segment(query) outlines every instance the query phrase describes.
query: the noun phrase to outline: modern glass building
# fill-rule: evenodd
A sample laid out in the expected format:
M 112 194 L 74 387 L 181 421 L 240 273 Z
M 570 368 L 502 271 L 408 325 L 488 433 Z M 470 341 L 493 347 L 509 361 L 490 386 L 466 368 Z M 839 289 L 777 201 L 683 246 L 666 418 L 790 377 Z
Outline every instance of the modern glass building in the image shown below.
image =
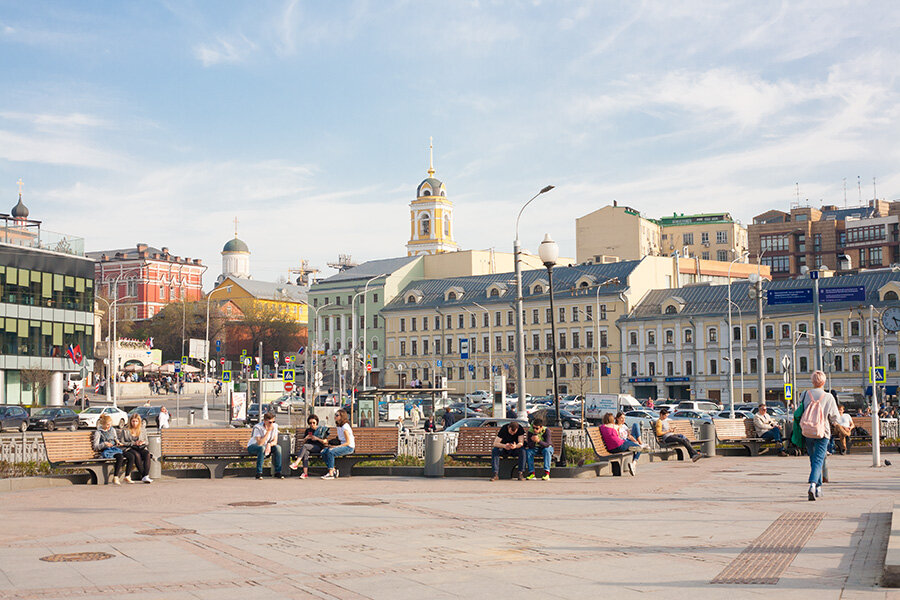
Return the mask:
M 30 220 L 20 194 L 19 202 L 10 215 L 0 214 L 0 404 L 61 405 L 67 373 L 79 373 L 83 365 L 89 370 L 93 367 L 94 309 L 94 261 L 84 257 L 83 239 L 41 230 L 40 221 Z M 78 346 L 85 357 L 79 366 L 66 353 L 70 346 Z M 44 381 L 35 386 L 31 380 Z

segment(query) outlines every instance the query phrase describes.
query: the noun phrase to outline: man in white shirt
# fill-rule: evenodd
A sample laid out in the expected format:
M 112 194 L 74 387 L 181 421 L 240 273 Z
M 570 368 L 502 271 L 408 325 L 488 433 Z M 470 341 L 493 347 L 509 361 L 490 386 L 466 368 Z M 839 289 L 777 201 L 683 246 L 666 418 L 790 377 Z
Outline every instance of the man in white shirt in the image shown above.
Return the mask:
M 278 444 L 278 427 L 273 413 L 269 412 L 264 415 L 262 420 L 254 426 L 247 448 L 249 453 L 256 456 L 256 479 L 262 479 L 263 465 L 266 456 L 272 455 L 272 463 L 276 473 L 275 478 L 284 479 L 282 472 L 282 457 L 281 448 Z
M 849 453 L 849 440 L 853 426 L 853 421 L 851 416 L 845 413 L 843 405 L 838 404 L 839 419 L 832 425 L 832 438 L 836 448 L 841 455 Z

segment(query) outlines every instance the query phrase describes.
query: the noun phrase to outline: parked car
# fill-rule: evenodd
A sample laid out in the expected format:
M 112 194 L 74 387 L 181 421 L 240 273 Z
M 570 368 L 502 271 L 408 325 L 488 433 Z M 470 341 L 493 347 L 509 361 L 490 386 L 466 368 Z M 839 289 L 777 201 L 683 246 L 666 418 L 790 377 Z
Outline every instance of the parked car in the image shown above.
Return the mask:
M 535 411 L 528 416 L 530 423 L 535 418 L 540 417 L 546 425 L 556 426 L 557 422 L 555 408 L 546 408 Z M 580 418 L 568 411 L 560 409 L 561 425 L 563 429 L 579 429 L 583 426 Z
M 676 407 L 676 410 L 683 410 L 696 411 L 710 414 L 712 413 L 721 411 L 723 407 L 712 401 L 701 400 L 699 401 L 680 401 Z
M 78 414 L 79 426 L 93 429 L 97 427 L 98 421 L 101 415 L 105 414 L 110 416 L 112 420 L 112 425 L 119 428 L 124 428 L 128 419 L 128 414 L 121 410 L 115 407 L 98 407 L 89 407 Z
M 735 418 L 753 419 L 754 415 L 753 413 L 747 410 L 739 409 L 736 408 L 734 412 L 735 412 Z M 713 415 L 715 419 L 716 418 L 721 418 L 725 419 L 730 418 L 730 410 L 725 409 Z
M 489 391 L 485 390 L 476 390 L 472 392 L 465 395 L 465 400 L 468 402 L 488 402 L 492 401 L 492 395 Z
M 270 405 L 279 412 L 288 412 L 289 409 L 296 410 L 305 406 L 305 402 L 303 398 L 294 394 L 285 394 L 273 401 Z
M 483 412 L 480 404 L 468 404 L 461 402 L 454 402 L 447 406 L 447 410 L 453 411 L 465 415 L 477 414 Z
M 445 430 L 450 432 L 459 430 L 462 427 L 495 427 L 502 426 L 514 420 L 518 422 L 524 427 L 528 426 L 527 422 L 520 420 L 504 418 L 472 417 L 455 422 Z
M 246 416 L 244 422 L 247 425 L 254 424 L 260 421 L 260 403 L 254 403 L 247 406 Z M 262 415 L 271 410 L 274 412 L 274 409 L 268 404 L 264 404 L 262 407 Z
M 46 407 L 33 414 L 29 419 L 29 428 L 34 429 L 45 429 L 48 431 L 52 431 L 56 429 L 68 429 L 72 431 L 76 430 L 78 426 L 78 416 L 72 409 L 61 407 Z
M 654 410 L 646 408 L 630 410 L 625 412 L 625 421 L 629 429 L 636 423 L 640 424 L 642 427 L 646 424 L 652 425 L 659 417 L 659 413 Z
M 707 413 L 696 410 L 677 410 L 672 413 L 672 419 L 685 419 L 690 420 L 693 425 L 697 425 L 701 423 L 712 423 L 712 417 Z
M 161 411 L 161 406 L 141 406 L 135 408 L 128 413 L 129 417 L 134 414 L 138 414 L 142 420 L 143 427 L 153 426 L 158 428 L 159 424 L 159 415 Z
M 24 407 L 12 405 L 7 406 L 0 406 L 0 431 L 7 429 L 14 429 L 23 432 L 28 429 L 29 421 L 29 415 Z
M 318 395 L 315 400 L 315 406 L 338 406 L 339 404 L 336 394 L 330 394 L 324 393 Z

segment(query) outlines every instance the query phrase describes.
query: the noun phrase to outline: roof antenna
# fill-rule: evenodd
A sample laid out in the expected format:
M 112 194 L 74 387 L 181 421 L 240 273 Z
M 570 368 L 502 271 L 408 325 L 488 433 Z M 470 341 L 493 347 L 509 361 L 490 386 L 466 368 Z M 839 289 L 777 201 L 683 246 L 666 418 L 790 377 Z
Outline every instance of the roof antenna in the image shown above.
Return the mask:
M 877 201 L 877 194 L 876 179 L 877 178 L 873 177 L 873 200 Z
M 858 187 L 859 201 L 859 205 L 862 205 L 861 194 L 861 176 L 858 175 Z
M 843 184 L 844 200 L 845 210 L 847 207 L 847 194 L 846 177 L 843 178 Z

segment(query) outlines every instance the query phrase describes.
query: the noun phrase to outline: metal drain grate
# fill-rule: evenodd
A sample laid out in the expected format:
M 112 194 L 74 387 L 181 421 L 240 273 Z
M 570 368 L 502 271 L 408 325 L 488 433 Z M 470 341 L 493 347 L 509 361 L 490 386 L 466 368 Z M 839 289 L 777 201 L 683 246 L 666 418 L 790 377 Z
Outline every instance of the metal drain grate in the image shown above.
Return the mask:
M 275 505 L 277 502 L 269 501 L 243 501 L 239 502 L 235 502 L 229 503 L 229 506 L 238 507 L 251 507 L 268 506 Z
M 153 529 L 138 531 L 135 534 L 149 536 L 167 536 L 184 535 L 197 534 L 196 530 L 180 528 L 159 528 Z
M 820 512 L 787 512 L 777 519 L 709 583 L 716 584 L 776 584 L 783 573 L 810 538 L 825 515 Z
M 41 561 L 50 562 L 82 562 L 106 560 L 114 557 L 113 554 L 102 552 L 80 552 L 78 553 L 56 554 L 45 556 L 40 558 Z

